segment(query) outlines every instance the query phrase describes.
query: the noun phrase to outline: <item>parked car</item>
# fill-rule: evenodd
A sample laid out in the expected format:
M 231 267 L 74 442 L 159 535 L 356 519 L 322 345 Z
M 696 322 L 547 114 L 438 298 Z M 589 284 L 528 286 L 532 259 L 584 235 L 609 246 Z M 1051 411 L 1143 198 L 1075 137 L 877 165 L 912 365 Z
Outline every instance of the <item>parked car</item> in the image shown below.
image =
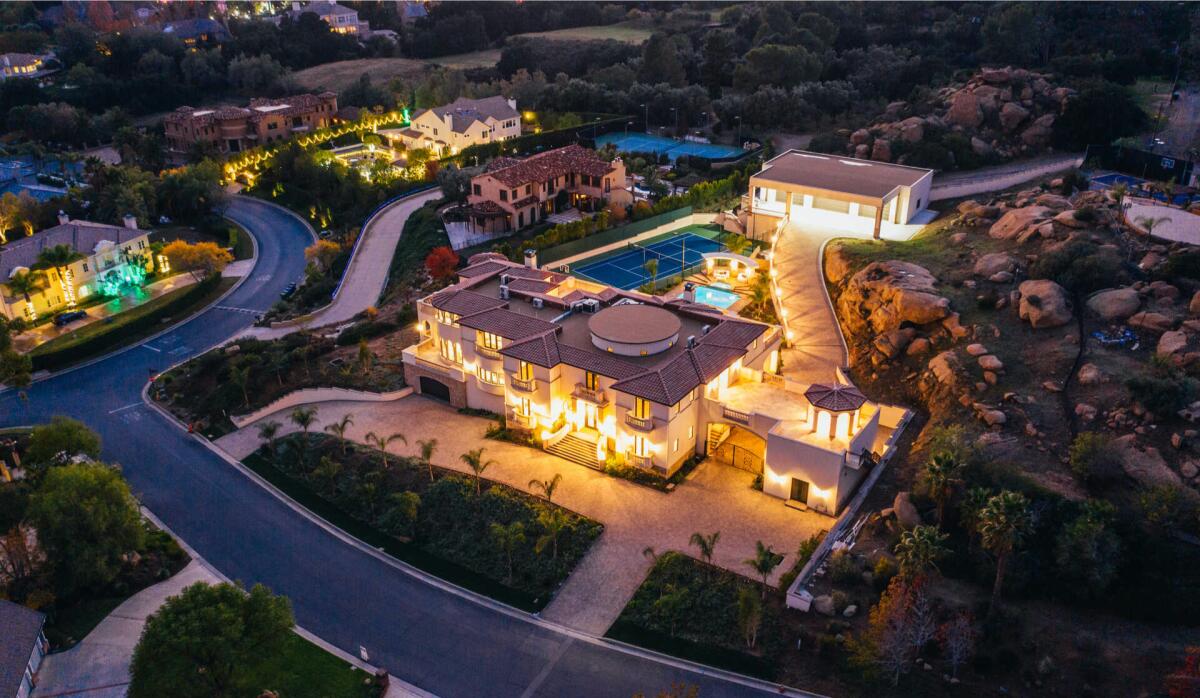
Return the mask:
M 287 299 L 296 292 L 297 286 L 296 282 L 291 282 L 283 290 L 280 295 L 282 299 Z
M 61 327 L 83 318 L 87 317 L 87 312 L 80 310 L 61 313 L 54 317 L 53 322 L 55 325 Z

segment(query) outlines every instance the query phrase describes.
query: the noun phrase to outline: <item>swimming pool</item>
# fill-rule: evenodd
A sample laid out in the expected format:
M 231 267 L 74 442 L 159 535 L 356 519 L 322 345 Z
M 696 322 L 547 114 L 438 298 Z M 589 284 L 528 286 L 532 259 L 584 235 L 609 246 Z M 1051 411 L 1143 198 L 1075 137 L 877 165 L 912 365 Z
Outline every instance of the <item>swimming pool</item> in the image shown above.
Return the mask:
M 612 142 L 620 152 L 652 152 L 658 154 L 668 154 L 672 161 L 683 155 L 694 155 L 712 159 L 727 159 L 740 157 L 748 151 L 735 146 L 678 141 L 670 138 L 642 133 L 610 133 L 595 138 L 598 149 Z
M 697 302 L 719 308 L 723 310 L 727 309 L 740 299 L 740 295 L 731 291 L 716 287 L 715 286 L 700 286 L 695 289 L 695 298 Z

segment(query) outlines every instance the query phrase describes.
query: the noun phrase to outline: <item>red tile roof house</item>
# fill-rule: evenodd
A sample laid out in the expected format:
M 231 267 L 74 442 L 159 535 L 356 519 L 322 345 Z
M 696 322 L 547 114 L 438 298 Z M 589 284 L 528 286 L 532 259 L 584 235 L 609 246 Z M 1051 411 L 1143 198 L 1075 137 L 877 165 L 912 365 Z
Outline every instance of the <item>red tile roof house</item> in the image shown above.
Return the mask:
M 483 173 L 472 178 L 468 202 L 468 220 L 473 229 L 484 232 L 497 233 L 518 230 L 542 220 L 547 216 L 573 207 L 585 212 L 598 212 L 611 202 L 623 205 L 631 203 L 631 194 L 625 189 L 625 166 L 619 158 L 609 162 L 593 151 L 578 145 L 571 145 L 521 159 L 499 157 L 490 162 Z
M 596 469 L 616 461 L 669 477 L 690 457 L 700 453 L 762 474 L 764 492 L 831 515 L 838 513 L 872 466 L 871 452 L 882 449 L 890 430 L 880 424 L 882 410 L 849 386 L 800 385 L 779 376 L 781 328 L 750 321 L 694 301 L 694 296 L 670 299 L 629 292 L 535 267 L 533 256 L 525 267 L 492 252 L 472 256 L 455 284 L 417 302 L 420 342 L 403 350 L 404 378 L 418 393 L 501 415 L 509 428 L 534 435 L 548 452 Z
M 304 94 L 278 99 L 252 99 L 247 107 L 225 107 L 197 109 L 189 106 L 180 107 L 164 118 L 164 129 L 169 149 L 185 153 L 195 142 L 209 143 L 223 153 L 234 153 L 281 140 L 329 126 L 338 111 L 336 93 L 324 92 L 318 95 Z

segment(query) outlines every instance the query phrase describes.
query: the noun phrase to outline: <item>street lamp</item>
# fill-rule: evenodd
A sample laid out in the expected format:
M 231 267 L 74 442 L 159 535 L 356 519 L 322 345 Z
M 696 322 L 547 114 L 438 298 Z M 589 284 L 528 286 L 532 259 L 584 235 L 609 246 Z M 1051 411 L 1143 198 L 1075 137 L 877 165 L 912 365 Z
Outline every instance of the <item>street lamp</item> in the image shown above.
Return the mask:
M 677 107 L 672 107 L 670 108 L 672 123 L 672 125 L 675 131 L 675 135 L 678 136 L 678 130 Z
M 741 136 L 741 123 L 742 119 L 741 115 L 737 115 L 735 118 L 737 125 L 737 140 L 735 144 L 740 148 L 742 143 Z
M 643 126 L 645 131 L 649 132 L 648 113 L 648 105 L 644 103 L 640 105 L 644 110 L 644 119 Z
M 633 123 L 632 121 L 627 121 L 625 124 L 625 134 L 626 138 L 628 136 L 629 128 Z

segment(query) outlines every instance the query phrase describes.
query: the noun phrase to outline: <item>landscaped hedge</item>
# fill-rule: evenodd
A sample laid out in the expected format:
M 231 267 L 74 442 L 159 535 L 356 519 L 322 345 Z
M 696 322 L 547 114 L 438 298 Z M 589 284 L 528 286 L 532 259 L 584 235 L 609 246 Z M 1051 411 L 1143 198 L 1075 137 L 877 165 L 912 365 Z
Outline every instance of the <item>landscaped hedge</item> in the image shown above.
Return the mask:
M 180 311 L 188 309 L 214 290 L 221 282 L 221 275 L 213 275 L 187 289 L 167 302 L 137 316 L 137 307 L 124 312 L 128 319 L 123 320 L 122 315 L 117 315 L 107 331 L 58 350 L 30 354 L 34 371 L 58 369 L 94 356 L 127 341 L 130 335 L 153 327 L 162 323 L 164 319 L 170 318 Z

